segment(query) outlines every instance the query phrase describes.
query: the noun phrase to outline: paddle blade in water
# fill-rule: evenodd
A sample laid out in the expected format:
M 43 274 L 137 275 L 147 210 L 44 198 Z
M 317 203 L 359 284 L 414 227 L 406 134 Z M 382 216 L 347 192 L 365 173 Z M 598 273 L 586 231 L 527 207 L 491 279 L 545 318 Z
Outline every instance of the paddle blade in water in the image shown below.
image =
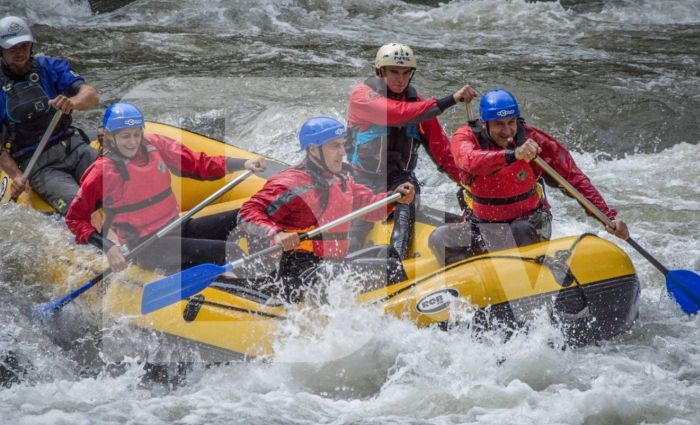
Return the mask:
M 668 292 L 672 295 L 685 313 L 690 314 L 696 314 L 700 308 L 700 276 L 696 273 L 686 270 L 669 270 L 666 276 L 666 283 Z
M 201 291 L 211 284 L 216 277 L 230 270 L 230 264 L 222 266 L 211 263 L 206 263 L 182 271 L 146 285 L 143 292 L 141 307 L 141 313 L 146 314 L 187 298 Z

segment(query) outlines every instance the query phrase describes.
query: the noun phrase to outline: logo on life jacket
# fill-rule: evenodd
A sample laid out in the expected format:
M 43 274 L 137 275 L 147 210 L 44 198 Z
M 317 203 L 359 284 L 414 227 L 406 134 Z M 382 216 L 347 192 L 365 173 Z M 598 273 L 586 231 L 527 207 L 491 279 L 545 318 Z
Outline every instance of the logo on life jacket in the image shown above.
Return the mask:
M 46 104 L 42 101 L 38 101 L 34 103 L 35 112 L 36 111 L 42 111 L 46 109 Z

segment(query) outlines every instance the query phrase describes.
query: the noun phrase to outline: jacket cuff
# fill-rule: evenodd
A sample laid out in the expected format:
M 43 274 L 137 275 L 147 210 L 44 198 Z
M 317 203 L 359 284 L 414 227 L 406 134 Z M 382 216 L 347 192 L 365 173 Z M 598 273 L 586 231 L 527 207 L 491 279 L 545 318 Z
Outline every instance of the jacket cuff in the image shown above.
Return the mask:
M 453 95 L 449 95 L 437 100 L 437 105 L 440 110 L 443 111 L 450 107 L 455 105 L 457 103 L 456 102 Z
M 245 166 L 246 159 L 228 157 L 227 159 L 226 157 L 226 167 L 228 172 L 243 170 Z
M 271 239 L 275 237 L 276 234 L 284 231 L 285 230 L 279 227 L 272 227 L 267 233 L 267 237 Z
M 112 241 L 108 239 L 103 237 L 99 233 L 95 231 L 90 234 L 87 241 L 94 246 L 104 251 L 108 251 L 112 247 L 115 245 Z
M 510 164 L 516 161 L 516 158 L 515 151 L 511 149 L 507 150 L 505 150 L 505 159 L 507 164 Z

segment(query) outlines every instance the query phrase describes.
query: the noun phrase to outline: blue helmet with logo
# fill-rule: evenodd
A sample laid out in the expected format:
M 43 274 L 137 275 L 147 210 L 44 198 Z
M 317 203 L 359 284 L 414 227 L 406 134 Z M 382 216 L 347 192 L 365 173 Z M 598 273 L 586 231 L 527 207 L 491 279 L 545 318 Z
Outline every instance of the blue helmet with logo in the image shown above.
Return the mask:
M 145 121 L 143 115 L 139 109 L 131 103 L 125 102 L 119 102 L 109 105 L 107 108 L 104 115 L 102 124 L 105 130 L 106 131 L 112 133 L 119 130 L 127 128 L 143 128 L 145 125 Z
M 480 103 L 480 113 L 481 119 L 485 122 L 498 119 L 513 117 L 519 117 L 520 113 L 518 104 L 514 96 L 508 91 L 501 89 L 496 89 L 488 92 L 482 96 Z
M 301 149 L 305 150 L 310 146 L 320 146 L 331 140 L 346 137 L 347 133 L 345 126 L 340 122 L 333 118 L 325 116 L 317 116 L 309 119 L 301 126 L 299 133 L 299 138 Z

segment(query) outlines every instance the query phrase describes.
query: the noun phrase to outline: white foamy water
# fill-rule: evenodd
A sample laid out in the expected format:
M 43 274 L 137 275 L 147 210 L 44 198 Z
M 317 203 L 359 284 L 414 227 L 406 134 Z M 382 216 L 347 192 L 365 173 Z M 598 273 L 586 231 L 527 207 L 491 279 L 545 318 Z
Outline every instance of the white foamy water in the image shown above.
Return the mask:
M 307 117 L 320 113 L 345 118 L 348 90 L 372 72 L 370 64 L 377 46 L 395 38 L 412 45 L 420 57 L 415 83 L 425 95 L 442 97 L 468 81 L 483 90 L 496 86 L 510 87 L 520 99 L 526 119 L 568 143 L 578 164 L 629 225 L 633 238 L 670 269 L 700 270 L 700 182 L 697 111 L 700 106 L 700 86 L 697 75 L 700 4 L 697 0 L 552 2 L 464 0 L 418 3 L 395 0 L 291 1 L 133 1 L 113 11 L 91 16 L 88 1 L 63 0 L 0 2 L 0 14 L 20 14 L 37 23 L 38 51 L 70 56 L 82 74 L 101 91 L 100 109 L 76 115 L 77 123 L 94 130 L 106 104 L 124 98 L 138 103 L 150 119 L 180 125 L 288 162 L 300 159 L 295 142 L 296 127 Z M 629 333 L 596 346 L 566 348 L 560 334 L 543 316 L 528 331 L 506 340 L 497 331 L 477 337 L 468 330 L 419 329 L 404 321 L 379 315 L 375 307 L 350 304 L 353 283 L 340 275 L 330 288 L 331 304 L 323 309 L 327 326 L 322 327 L 306 312 L 296 312 L 282 330 L 275 360 L 210 366 L 196 362 L 183 385 L 170 389 L 140 386 L 143 365 L 135 358 L 120 366 L 104 366 L 108 354 L 93 333 L 130 333 L 123 325 L 102 319 L 99 307 L 101 284 L 65 309 L 57 323 L 41 326 L 28 319 L 32 307 L 82 285 L 101 267 L 101 260 L 90 247 L 76 247 L 61 221 L 12 206 L 0 206 L 0 352 L 14 351 L 25 372 L 20 383 L 0 389 L 0 424 L 268 424 L 272 423 L 395 424 L 696 424 L 700 422 L 700 318 L 684 316 L 667 296 L 663 275 L 629 245 L 610 236 L 570 198 L 550 189 L 555 237 L 591 232 L 615 242 L 631 256 L 642 284 L 640 316 Z M 455 187 L 423 154 L 419 167 L 424 203 L 456 212 Z M 464 123 L 464 109 L 455 107 L 440 118 L 449 135 Z M 66 256 L 77 256 L 81 262 L 67 266 Z M 151 344 L 134 336 L 134 344 Z

